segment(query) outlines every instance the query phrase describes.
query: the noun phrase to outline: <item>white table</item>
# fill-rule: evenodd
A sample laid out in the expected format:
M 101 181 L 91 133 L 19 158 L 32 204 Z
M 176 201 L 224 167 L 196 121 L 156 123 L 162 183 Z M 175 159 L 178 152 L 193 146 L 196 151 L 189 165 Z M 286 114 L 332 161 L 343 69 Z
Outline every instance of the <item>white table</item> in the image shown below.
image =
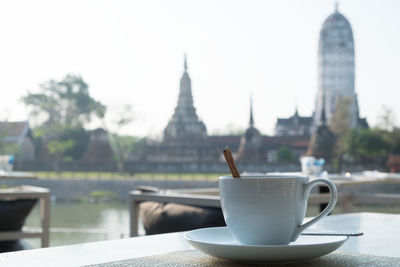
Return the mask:
M 14 252 L 0 254 L 0 266 L 74 266 L 102 263 L 148 256 L 178 251 L 188 250 L 192 249 L 182 237 L 183 233 L 172 233 L 168 234 L 138 237 L 118 240 L 97 242 L 66 246 L 30 250 L 26 251 Z M 400 257 L 400 215 L 390 214 L 368 213 L 354 213 L 350 214 L 333 215 L 326 218 L 312 228 L 321 228 L 335 230 L 364 231 L 364 236 L 350 238 L 340 249 L 341 251 L 381 256 L 385 256 Z

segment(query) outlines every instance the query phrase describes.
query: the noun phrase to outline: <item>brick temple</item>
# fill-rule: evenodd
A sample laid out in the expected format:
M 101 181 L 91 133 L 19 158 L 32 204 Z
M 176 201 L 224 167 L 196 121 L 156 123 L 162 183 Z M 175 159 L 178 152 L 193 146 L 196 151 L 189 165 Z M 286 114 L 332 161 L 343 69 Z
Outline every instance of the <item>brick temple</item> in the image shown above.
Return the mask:
M 277 151 L 283 147 L 290 149 L 297 159 L 306 153 L 311 137 L 321 125 L 325 127 L 330 124 L 339 99 L 348 99 L 350 104 L 349 109 L 350 127 L 368 127 L 366 119 L 359 116 L 358 101 L 355 89 L 355 64 L 354 41 L 351 25 L 344 15 L 340 13 L 337 8 L 323 23 L 320 33 L 318 55 L 318 87 L 314 112 L 309 116 L 300 116 L 296 108 L 294 114 L 288 118 L 278 118 L 275 127 L 275 136 L 263 135 L 257 128 L 255 122 L 252 103 L 250 104 L 249 123 L 242 136 L 235 136 L 231 135 L 221 136 L 208 135 L 206 125 L 198 118 L 193 99 L 191 81 L 189 74 L 187 61 L 185 56 L 183 73 L 180 81 L 179 96 L 175 110 L 163 133 L 163 139 L 160 143 L 150 145 L 141 158 L 144 162 L 153 162 L 176 163 L 183 162 L 196 164 L 222 162 L 221 151 L 228 145 L 235 154 L 238 163 L 262 165 L 277 162 Z M 324 122 L 321 121 L 321 117 L 325 117 Z M 324 109 L 325 116 L 321 116 Z

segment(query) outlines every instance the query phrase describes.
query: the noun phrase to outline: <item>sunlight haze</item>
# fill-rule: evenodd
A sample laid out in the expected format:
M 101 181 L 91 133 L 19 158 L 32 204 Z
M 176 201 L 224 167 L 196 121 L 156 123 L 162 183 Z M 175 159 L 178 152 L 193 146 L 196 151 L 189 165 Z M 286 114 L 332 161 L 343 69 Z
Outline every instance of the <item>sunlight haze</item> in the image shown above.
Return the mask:
M 188 56 L 188 71 L 192 81 L 192 89 L 197 113 L 206 125 L 209 134 L 225 131 L 227 126 L 245 129 L 248 125 L 250 95 L 253 94 L 255 126 L 264 134 L 272 134 L 277 117 L 287 117 L 292 115 L 297 104 L 300 115 L 310 116 L 314 109 L 317 89 L 317 56 L 319 32 L 324 21 L 334 10 L 334 1 L 308 0 L 304 1 L 108 1 L 1 1 L 0 6 L 0 29 L 2 36 L 0 47 L 0 85 L 2 93 L 0 120 L 26 120 L 29 114 L 19 99 L 29 91 L 36 92 L 40 83 L 52 79 L 61 80 L 67 73 L 80 74 L 89 85 L 91 95 L 108 106 L 109 117 L 119 112 L 124 104 L 132 105 L 135 116 L 134 122 L 123 130 L 130 135 L 143 135 L 160 136 L 175 108 L 179 91 L 179 80 L 182 74 L 184 53 Z M 356 61 L 356 85 L 361 117 L 366 117 L 371 126 L 375 125 L 384 106 L 393 109 L 395 115 L 400 118 L 400 77 L 398 73 L 400 58 L 399 47 L 400 1 L 344 0 L 339 2 L 339 9 L 350 22 L 354 33 Z M 100 122 L 92 127 L 102 126 Z

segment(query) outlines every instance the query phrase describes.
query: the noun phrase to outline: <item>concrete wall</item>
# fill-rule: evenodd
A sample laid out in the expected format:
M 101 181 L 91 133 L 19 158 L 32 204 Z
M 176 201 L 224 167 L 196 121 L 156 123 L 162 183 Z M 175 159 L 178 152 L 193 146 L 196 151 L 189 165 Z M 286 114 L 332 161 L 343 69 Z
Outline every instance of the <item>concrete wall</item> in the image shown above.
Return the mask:
M 95 191 L 112 192 L 116 200 L 124 201 L 128 199 L 128 193 L 137 186 L 141 185 L 158 187 L 161 189 L 195 188 L 207 188 L 218 187 L 217 181 L 213 182 L 185 181 L 161 181 L 121 180 L 79 180 L 57 179 L 40 179 L 36 180 L 0 180 L 0 186 L 7 186 L 30 185 L 44 187 L 50 189 L 53 197 L 55 197 L 57 201 L 74 201 L 85 200 Z

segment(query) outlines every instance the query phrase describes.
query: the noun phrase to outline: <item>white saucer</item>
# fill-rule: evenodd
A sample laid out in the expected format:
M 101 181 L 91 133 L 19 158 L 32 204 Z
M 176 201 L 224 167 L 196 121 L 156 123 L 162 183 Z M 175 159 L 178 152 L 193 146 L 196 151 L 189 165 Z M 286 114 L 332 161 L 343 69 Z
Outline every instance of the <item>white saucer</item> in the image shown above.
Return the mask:
M 195 248 L 209 255 L 224 259 L 240 261 L 268 262 L 283 261 L 293 261 L 304 260 L 319 257 L 327 254 L 335 250 L 348 240 L 348 236 L 300 236 L 296 241 L 286 245 L 241 245 L 233 236 L 227 227 L 215 227 L 211 228 L 206 228 L 190 231 L 184 234 L 184 238 Z

